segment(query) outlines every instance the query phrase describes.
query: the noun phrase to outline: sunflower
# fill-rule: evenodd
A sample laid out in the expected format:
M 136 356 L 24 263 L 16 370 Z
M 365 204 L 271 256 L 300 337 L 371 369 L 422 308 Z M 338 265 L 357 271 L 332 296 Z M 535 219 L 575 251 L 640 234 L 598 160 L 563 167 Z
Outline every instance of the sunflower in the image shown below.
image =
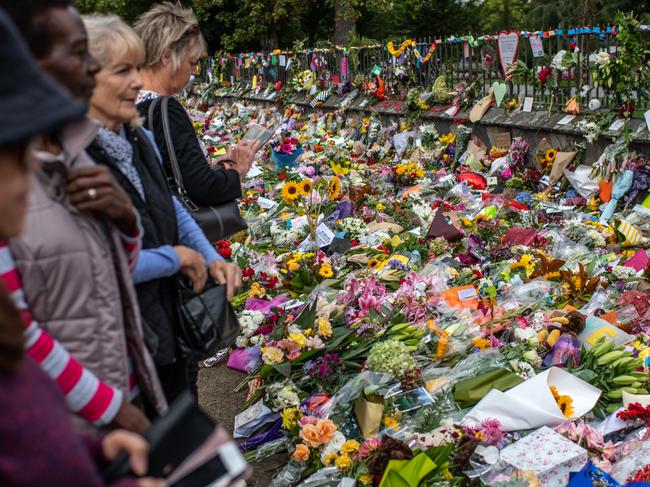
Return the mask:
M 307 179 L 305 179 L 299 183 L 300 190 L 303 195 L 307 196 L 311 194 L 313 187 L 311 180 Z
M 552 164 L 554 161 L 557 155 L 557 150 L 553 148 L 550 148 L 546 150 L 545 156 L 545 160 L 547 164 Z
M 341 187 L 341 183 L 340 179 L 336 176 L 334 176 L 331 180 L 329 186 L 329 198 L 332 200 L 337 200 L 340 195 Z
M 570 419 L 574 414 L 573 401 L 571 397 L 567 395 L 561 395 L 557 401 L 558 406 L 562 412 L 566 419 Z
M 287 181 L 283 186 L 281 190 L 281 196 L 285 203 L 291 204 L 300 197 L 301 193 L 301 189 L 297 182 L 291 181 Z

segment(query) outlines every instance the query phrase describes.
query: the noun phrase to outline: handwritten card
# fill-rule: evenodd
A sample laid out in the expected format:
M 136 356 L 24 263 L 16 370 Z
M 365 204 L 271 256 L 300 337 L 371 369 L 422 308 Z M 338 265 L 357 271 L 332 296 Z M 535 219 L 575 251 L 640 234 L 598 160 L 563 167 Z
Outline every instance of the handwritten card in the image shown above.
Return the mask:
M 625 121 L 622 119 L 617 119 L 611 124 L 608 130 L 611 131 L 618 131 L 625 125 Z
M 557 125 L 564 126 L 565 126 L 572 122 L 576 117 L 575 115 L 567 115 L 557 122 Z
M 259 198 L 258 196 L 258 204 L 261 208 L 266 209 L 270 209 L 278 205 L 277 204 L 276 202 L 270 199 L 266 198 L 260 196 Z
M 541 38 L 537 36 L 532 36 L 531 38 L 530 36 L 530 41 L 532 52 L 534 57 L 543 57 L 544 55 L 544 50 Z
M 534 101 L 533 97 L 526 97 L 524 100 L 523 108 L 523 112 L 532 112 L 533 105 L 533 101 Z

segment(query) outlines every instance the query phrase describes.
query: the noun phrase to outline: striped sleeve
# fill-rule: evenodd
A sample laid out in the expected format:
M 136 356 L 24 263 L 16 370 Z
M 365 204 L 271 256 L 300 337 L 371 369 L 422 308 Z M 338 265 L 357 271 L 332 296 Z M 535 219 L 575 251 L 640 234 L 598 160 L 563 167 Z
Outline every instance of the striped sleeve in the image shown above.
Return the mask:
M 47 334 L 31 316 L 24 295 L 18 272 L 16 268 L 9 248 L 6 243 L 0 243 L 0 279 L 4 284 L 14 303 L 20 311 L 25 325 L 26 352 L 57 384 L 64 394 L 70 409 L 96 425 L 103 426 L 111 423 L 117 414 L 123 402 L 123 392 L 107 385 L 86 369 L 72 356 L 68 353 L 62 345 Z
M 130 271 L 133 273 L 137 262 L 142 245 L 142 238 L 143 232 L 140 217 L 138 212 L 135 210 L 136 217 L 137 222 L 136 227 L 136 233 L 133 235 L 127 235 L 119 231 L 119 233 L 123 248 L 126 254 Z

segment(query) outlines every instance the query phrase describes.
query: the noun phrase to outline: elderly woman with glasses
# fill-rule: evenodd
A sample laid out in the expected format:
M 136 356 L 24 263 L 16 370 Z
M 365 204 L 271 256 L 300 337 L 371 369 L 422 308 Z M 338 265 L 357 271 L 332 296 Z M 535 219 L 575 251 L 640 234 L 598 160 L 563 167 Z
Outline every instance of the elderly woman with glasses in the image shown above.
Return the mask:
M 179 94 L 187 84 L 200 61 L 205 45 L 196 17 L 192 10 L 169 2 L 156 5 L 141 16 L 135 26 L 135 30 L 144 42 L 145 54 L 142 72 L 144 87 L 138 98 L 138 109 L 146 120 L 147 126 L 152 128 L 166 167 L 170 164 L 163 127 L 162 104 L 157 104 L 154 108 L 151 121 L 147 119 L 150 106 L 155 99 L 162 96 L 172 96 L 167 107 L 170 131 L 174 136 L 174 148 L 187 194 L 196 203 L 202 205 L 215 205 L 235 200 L 241 197 L 241 180 L 248 172 L 252 163 L 257 144 L 253 142 L 241 142 L 214 168 L 209 164 L 204 151 L 195 133 L 191 119 L 183 107 L 173 96 Z
M 143 85 L 140 68 L 144 59 L 144 48 L 138 35 L 117 16 L 95 16 L 84 17 L 89 40 L 89 50 L 99 61 L 102 67 L 96 78 L 97 85 L 90 102 L 90 115 L 101 123 L 98 135 L 88 150 L 96 161 L 107 166 L 129 195 L 140 216 L 143 229 L 143 248 L 133 274 L 145 330 L 145 338 L 156 363 L 157 369 L 168 400 L 172 400 L 186 389 L 196 387 L 194 377 L 188 378 L 187 367 L 189 358 L 179 351 L 176 333 L 180 322 L 177 286 L 177 275 L 182 274 L 191 280 L 197 293 L 204 287 L 208 273 L 215 280 L 227 286 L 229 298 L 241 284 L 241 271 L 237 266 L 225 262 L 210 243 L 192 218 L 171 193 L 166 181 L 156 147 L 149 132 L 141 127 L 136 107 L 136 98 Z

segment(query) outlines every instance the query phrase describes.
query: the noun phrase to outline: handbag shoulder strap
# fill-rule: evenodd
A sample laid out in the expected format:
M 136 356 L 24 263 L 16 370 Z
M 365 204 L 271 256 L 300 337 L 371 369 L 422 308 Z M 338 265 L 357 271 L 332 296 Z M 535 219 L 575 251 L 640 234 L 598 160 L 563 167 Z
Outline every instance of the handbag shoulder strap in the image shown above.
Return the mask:
M 153 132 L 153 116 L 154 110 L 160 100 L 161 103 L 161 115 L 165 142 L 173 177 L 177 191 L 182 197 L 187 198 L 182 176 L 171 134 L 169 119 L 169 96 L 157 97 L 150 105 L 148 115 L 148 124 L 149 130 Z

